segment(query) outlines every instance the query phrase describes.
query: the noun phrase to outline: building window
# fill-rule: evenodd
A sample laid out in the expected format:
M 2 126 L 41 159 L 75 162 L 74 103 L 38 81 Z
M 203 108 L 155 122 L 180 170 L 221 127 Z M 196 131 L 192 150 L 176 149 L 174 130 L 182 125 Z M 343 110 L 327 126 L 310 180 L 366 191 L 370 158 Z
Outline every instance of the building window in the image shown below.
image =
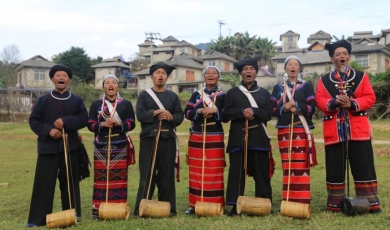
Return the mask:
M 215 61 L 214 60 L 210 60 L 209 62 L 209 66 L 215 66 Z
M 292 42 L 293 40 L 294 39 L 290 36 L 287 37 L 288 42 Z
M 229 71 L 229 63 L 225 62 L 224 65 L 224 71 L 227 72 Z
M 166 90 L 172 91 L 172 86 L 170 85 L 166 85 L 164 86 Z
M 34 69 L 34 80 L 44 81 L 45 79 L 45 70 L 43 69 Z
M 387 59 L 385 59 L 385 72 L 386 72 L 390 65 L 390 61 Z
M 186 81 L 189 82 L 193 82 L 195 80 L 194 77 L 194 71 L 186 70 Z
M 196 53 L 196 52 L 193 48 L 192 51 L 192 55 L 194 55 L 195 57 Z
M 355 55 L 355 59 L 358 64 L 365 68 L 368 68 L 369 66 L 369 55 Z
M 184 53 L 184 48 L 180 48 L 180 53 Z
M 184 91 L 190 94 L 193 94 L 195 92 L 195 88 L 185 88 Z

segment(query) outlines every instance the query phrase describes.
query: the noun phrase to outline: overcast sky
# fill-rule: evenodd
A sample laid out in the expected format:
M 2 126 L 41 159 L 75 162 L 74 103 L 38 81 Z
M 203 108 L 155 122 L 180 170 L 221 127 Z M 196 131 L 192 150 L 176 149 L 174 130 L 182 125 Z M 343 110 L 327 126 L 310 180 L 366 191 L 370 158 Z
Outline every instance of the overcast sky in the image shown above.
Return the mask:
M 325 1 L 309 0 L 198 0 L 112 0 L 108 1 L 92 0 L 0 0 L 0 49 L 11 44 L 17 45 L 21 53 L 22 61 L 38 54 L 48 58 L 55 54 L 66 51 L 72 46 L 83 47 L 91 58 L 98 56 L 109 58 L 122 54 L 125 59 L 132 57 L 139 50 L 137 45 L 145 41 L 145 32 L 158 32 L 164 38 L 171 35 L 180 40 L 185 40 L 193 44 L 209 41 L 218 37 L 220 30 L 218 21 L 224 21 L 221 31 L 223 36 L 232 35 L 237 32 L 245 32 L 262 37 L 267 37 L 280 44 L 279 35 L 289 30 L 300 34 L 299 47 L 307 47 L 307 37 L 320 29 L 337 37 L 346 36 L 352 36 L 354 31 L 371 31 L 375 34 L 381 33 L 381 29 L 390 29 L 390 0 L 329 0 Z

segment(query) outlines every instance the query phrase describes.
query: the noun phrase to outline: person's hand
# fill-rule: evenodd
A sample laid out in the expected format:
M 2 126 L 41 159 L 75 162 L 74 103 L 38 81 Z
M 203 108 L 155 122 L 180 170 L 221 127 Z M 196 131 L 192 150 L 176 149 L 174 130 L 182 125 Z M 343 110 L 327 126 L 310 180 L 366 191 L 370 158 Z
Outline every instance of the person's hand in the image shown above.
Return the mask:
M 159 120 L 164 120 L 171 121 L 173 118 L 170 112 L 166 110 L 163 110 L 158 116 Z
M 106 121 L 102 122 L 101 125 L 100 123 L 101 127 L 113 128 L 113 125 Z
M 348 96 L 344 95 L 338 95 L 338 97 L 337 97 L 335 102 L 336 102 L 337 105 L 341 105 L 345 104 L 349 102 L 349 100 Z
M 202 110 L 200 111 L 203 116 L 203 117 L 207 117 L 208 118 L 212 116 L 212 115 L 217 113 L 216 109 L 212 108 L 202 108 L 204 109 L 200 109 Z
M 243 117 L 244 115 L 244 117 L 249 120 L 253 120 L 254 118 L 254 114 L 252 108 L 247 108 L 245 109 L 244 110 Z
M 154 110 L 153 116 L 157 116 L 161 114 L 164 110 L 160 109 L 156 110 Z
M 59 130 L 55 128 L 52 128 L 49 133 L 50 136 L 54 139 L 58 139 L 62 137 L 62 132 Z
M 64 126 L 63 120 L 60 118 L 58 118 L 54 123 L 53 125 L 56 129 L 61 130 Z
M 297 108 L 296 107 L 292 107 L 290 110 L 290 112 L 291 112 L 296 115 L 300 114 L 299 113 Z
M 114 126 L 119 126 L 120 124 L 120 122 L 116 120 L 117 119 L 110 117 L 112 118 L 107 118 L 105 122 L 107 123 L 108 127 L 112 128 Z
M 346 103 L 342 103 L 341 106 L 344 108 L 351 108 L 351 102 L 349 99 Z

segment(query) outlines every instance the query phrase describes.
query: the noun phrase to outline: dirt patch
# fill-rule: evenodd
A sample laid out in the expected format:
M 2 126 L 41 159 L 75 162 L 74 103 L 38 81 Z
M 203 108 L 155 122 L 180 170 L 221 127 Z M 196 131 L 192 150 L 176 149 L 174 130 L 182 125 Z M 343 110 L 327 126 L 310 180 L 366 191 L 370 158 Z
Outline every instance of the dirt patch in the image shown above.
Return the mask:
M 9 116 L 7 112 L 0 112 L 0 122 L 9 122 L 24 123 L 28 122 L 28 121 L 30 114 L 31 113 L 19 113 L 9 114 Z
M 378 124 L 372 124 L 372 128 L 373 130 L 384 131 L 390 131 L 390 125 Z
M 385 157 L 390 155 L 390 147 L 375 147 L 374 150 L 374 154 L 379 157 Z

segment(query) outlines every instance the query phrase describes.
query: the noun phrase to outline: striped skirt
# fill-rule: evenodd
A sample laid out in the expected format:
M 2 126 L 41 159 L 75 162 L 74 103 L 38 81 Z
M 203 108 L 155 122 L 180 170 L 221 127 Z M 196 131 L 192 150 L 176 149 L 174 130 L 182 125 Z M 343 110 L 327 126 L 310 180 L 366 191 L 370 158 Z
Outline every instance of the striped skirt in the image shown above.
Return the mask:
M 291 159 L 290 180 L 290 184 L 288 183 L 289 177 L 289 156 L 290 128 L 278 128 L 278 143 L 281 156 L 282 165 L 283 173 L 283 194 L 282 196 L 283 200 L 286 200 L 288 195 L 288 201 L 310 204 L 311 195 L 310 194 L 310 167 L 308 167 L 308 146 L 307 135 L 305 132 L 304 128 L 298 127 L 294 127 L 293 129 Z
M 128 167 L 127 148 L 126 141 L 122 142 L 117 144 L 113 143 L 111 145 L 110 164 L 109 171 L 108 194 L 108 203 L 127 203 L 128 173 Z M 99 214 L 98 212 L 101 202 L 106 202 L 107 182 L 107 148 L 106 144 L 101 144 L 94 142 L 94 181 L 92 207 L 92 218 L 98 218 Z
M 188 146 L 188 160 L 187 162 L 189 166 L 189 202 L 191 207 L 195 207 L 196 202 L 202 200 L 202 180 L 203 182 L 203 202 L 221 203 L 224 206 L 224 167 L 226 167 L 224 149 L 224 137 L 223 133 L 206 134 L 205 149 L 205 158 L 203 163 L 203 133 L 191 133 L 190 136 Z M 204 169 L 202 167 L 204 163 Z M 202 171 L 203 173 L 203 179 L 202 176 Z

